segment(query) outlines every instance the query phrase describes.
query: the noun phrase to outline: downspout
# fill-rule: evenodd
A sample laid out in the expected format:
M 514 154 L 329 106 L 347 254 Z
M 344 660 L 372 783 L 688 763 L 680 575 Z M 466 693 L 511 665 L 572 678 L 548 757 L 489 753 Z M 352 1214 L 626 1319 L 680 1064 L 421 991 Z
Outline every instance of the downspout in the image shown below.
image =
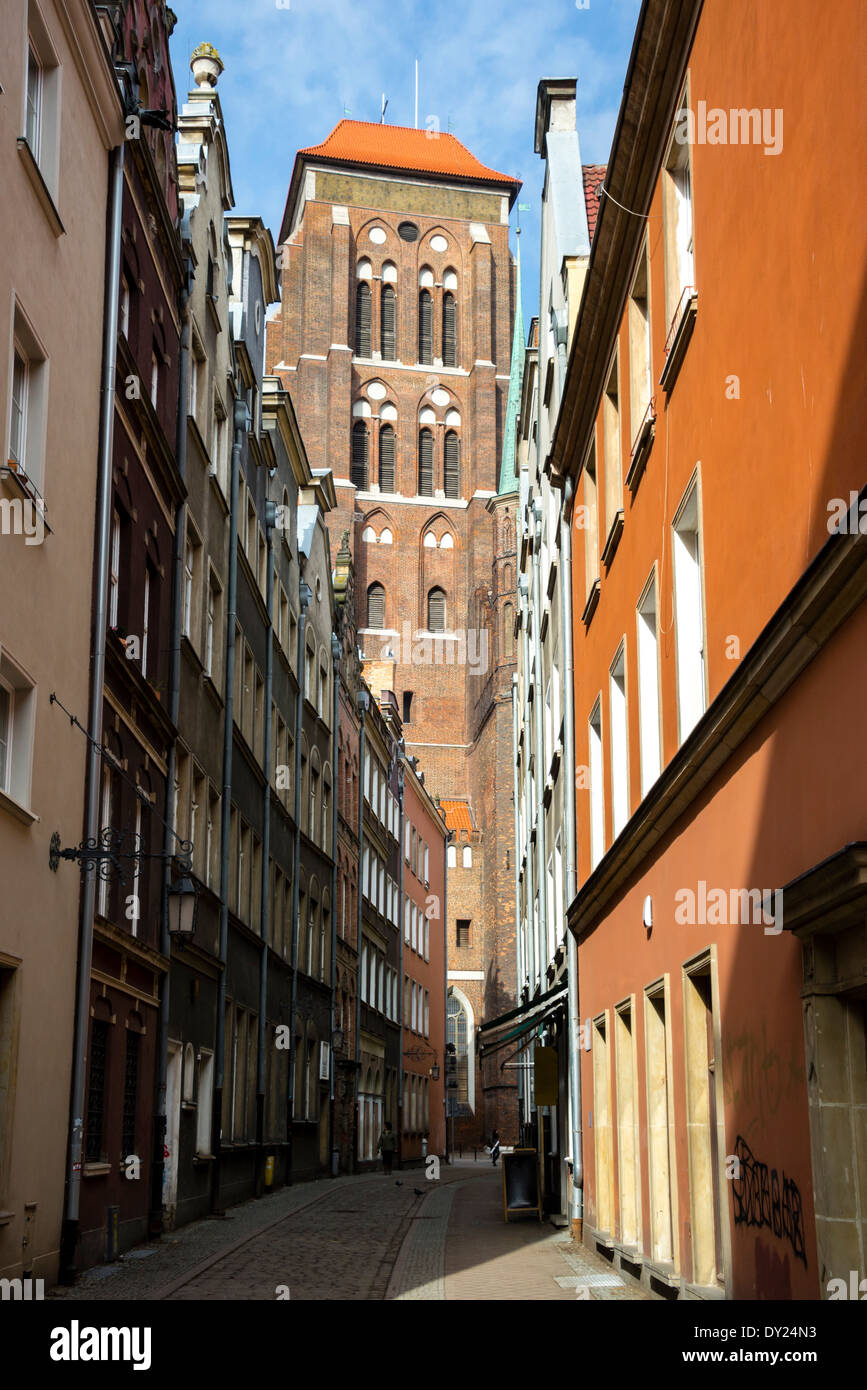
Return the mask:
M 299 937 L 300 873 L 301 777 L 305 668 L 304 657 L 305 653 L 307 612 L 312 596 L 312 591 L 304 579 L 299 578 L 299 616 L 296 659 L 297 681 L 294 760 L 294 794 L 293 803 L 295 826 L 293 856 L 293 896 L 291 961 L 292 977 L 290 1004 L 290 1037 L 287 1103 L 287 1162 L 286 1183 L 292 1183 L 293 1125 L 295 1101 L 295 1025 L 297 1006 L 298 947 Z
M 164 854 L 160 928 L 160 953 L 171 963 L 171 938 L 168 927 L 168 894 L 172 878 L 172 863 L 177 837 L 173 794 L 177 765 L 177 737 L 180 691 L 183 561 L 186 514 L 185 499 L 176 508 L 172 553 L 172 601 L 169 664 L 168 716 L 177 734 L 169 746 L 166 779 L 166 802 L 163 847 Z M 152 1237 L 161 1236 L 164 1226 L 163 1200 L 164 1150 L 167 1127 L 167 1062 L 170 1010 L 171 967 L 161 977 L 157 1044 L 155 1102 L 153 1117 L 149 1232 Z M 193 269 L 188 259 L 185 263 L 186 278 L 180 297 L 181 321 L 178 403 L 175 446 L 176 468 L 182 483 L 186 480 L 187 430 L 191 325 L 190 291 Z
M 231 796 L 232 792 L 235 661 L 235 624 L 237 609 L 237 517 L 241 452 L 247 425 L 247 405 L 242 395 L 233 402 L 233 442 L 231 462 L 229 525 L 229 559 L 227 597 L 222 801 L 221 806 L 221 855 L 219 941 L 218 946 L 220 969 L 218 977 L 215 1040 L 215 1082 L 212 1113 L 212 1152 L 214 1159 L 212 1170 L 211 1204 L 213 1212 L 221 1210 L 220 1193 L 222 1130 L 222 1101 L 225 1082 L 225 1009 L 227 982 Z
M 357 692 L 356 698 L 360 717 L 359 757 L 358 824 L 358 880 L 356 926 L 357 973 L 356 982 L 355 1036 L 354 1040 L 355 1062 L 354 1095 L 354 1163 L 357 1171 L 359 1159 L 358 1151 L 359 1121 L 359 1086 L 361 1065 L 360 1052 L 361 1015 L 362 925 L 363 881 L 362 877 L 364 842 L 364 767 L 366 732 L 366 715 L 369 705 L 369 691 L 364 688 Z
M 404 994 L 403 982 L 405 930 L 404 878 L 405 766 L 399 752 L 397 773 L 398 781 L 399 831 L 398 927 L 399 945 L 398 1015 L 399 1037 L 399 1058 L 397 1096 L 397 1121 L 398 1167 L 402 1167 L 403 1105 L 403 1060 L 404 1022 L 403 1014 Z
M 335 1143 L 336 1114 L 335 1099 L 335 1079 L 336 1067 L 334 1055 L 335 1005 L 337 974 L 336 952 L 337 948 L 338 871 L 338 826 L 339 744 L 338 740 L 340 676 L 339 666 L 342 649 L 340 639 L 332 632 L 331 649 L 333 667 L 332 712 L 332 813 L 331 836 L 332 860 L 330 986 L 330 1036 L 329 1055 L 330 1067 L 329 1090 L 329 1130 L 332 1176 L 337 1177 L 339 1170 L 339 1151 Z
M 544 766 L 543 705 L 541 642 L 540 632 L 541 616 L 540 579 L 541 508 L 537 499 L 532 506 L 534 522 L 532 556 L 533 576 L 533 635 L 535 670 L 534 693 L 534 720 L 535 724 L 537 828 L 536 842 L 537 876 L 539 895 L 539 912 L 537 954 L 540 988 L 544 988 L 544 975 L 547 959 L 547 922 L 544 799 L 544 789 L 547 770 Z
M 266 595 L 267 623 L 265 665 L 263 770 L 265 775 L 263 798 L 263 826 L 260 904 L 260 937 L 261 941 L 257 1062 L 256 1139 L 259 1156 L 255 1187 L 258 1194 L 264 1184 L 264 1130 L 265 1108 L 267 983 L 268 979 L 268 925 L 270 905 L 271 754 L 273 663 L 273 611 L 274 577 L 273 534 L 276 521 L 276 503 L 265 498 L 265 527 L 267 562 Z
M 519 778 L 518 774 L 519 722 L 518 702 L 519 698 L 519 684 L 517 675 L 512 676 L 513 750 L 515 766 L 513 785 L 515 849 L 515 895 L 517 958 L 516 1000 L 520 1003 L 522 998 L 523 984 L 526 974 L 524 958 L 526 942 L 525 933 L 522 929 L 520 869 L 521 865 Z M 518 1091 L 521 1104 L 522 1114 L 526 1115 L 526 1092 L 524 1067 L 518 1070 Z
M 84 839 L 94 841 L 98 834 L 101 794 L 102 720 L 106 635 L 108 612 L 108 581 L 112 500 L 113 435 L 121 245 L 124 148 L 123 143 L 110 152 L 108 184 L 109 208 L 104 295 L 104 315 L 97 476 L 98 506 L 95 533 L 95 595 L 92 633 L 93 649 L 90 675 L 88 727 L 91 735 L 87 748 Z M 78 1240 L 81 1186 L 83 1119 L 86 1084 L 85 1073 L 89 1018 L 93 932 L 96 898 L 96 874 L 86 874 L 82 888 L 67 1155 L 67 1169 L 58 1281 L 71 1285 L 75 1276 L 74 1260 Z
M 445 1016 L 443 1020 L 443 1028 L 444 1048 L 442 1072 L 445 1092 L 446 1070 L 446 1060 L 445 1049 L 448 1037 L 448 1020 L 447 1009 L 448 987 L 448 910 L 447 906 L 448 892 L 448 875 L 447 848 L 451 834 L 446 827 L 446 833 L 443 846 L 444 862 L 442 924 L 443 965 L 445 986 L 443 996 Z M 446 1117 L 446 1161 L 450 1163 L 448 1140 L 448 1120 Z
M 565 791 L 565 851 L 566 903 L 571 904 L 577 894 L 577 871 L 575 757 L 572 622 L 572 573 L 571 518 L 573 487 L 572 479 L 567 477 L 561 519 L 561 598 L 564 659 L 564 748 L 563 769 L 567 776 Z M 575 936 L 566 925 L 570 1099 L 572 1130 L 572 1195 L 571 1214 L 573 1239 L 581 1241 L 583 1230 L 583 1156 L 580 1010 L 577 947 Z
M 527 796 L 526 800 L 527 816 L 525 835 L 527 885 L 526 891 L 527 913 L 526 949 L 529 978 L 528 992 L 531 999 L 536 991 L 535 878 L 530 817 L 535 810 Z M 525 674 L 523 708 L 524 746 L 527 751 L 527 774 L 529 774 L 529 750 L 531 746 L 530 707 L 530 667 L 528 626 L 529 622 L 529 604 L 528 600 L 529 584 L 526 576 L 521 576 L 519 583 L 522 612 L 522 638 Z M 534 756 L 534 777 L 539 776 Z

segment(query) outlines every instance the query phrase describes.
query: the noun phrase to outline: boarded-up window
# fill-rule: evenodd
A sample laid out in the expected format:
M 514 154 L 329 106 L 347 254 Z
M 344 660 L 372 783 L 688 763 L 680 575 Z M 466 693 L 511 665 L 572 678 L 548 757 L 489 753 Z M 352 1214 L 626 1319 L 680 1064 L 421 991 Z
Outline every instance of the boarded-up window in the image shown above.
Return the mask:
M 385 591 L 382 585 L 377 583 L 370 586 L 368 590 L 367 617 L 367 627 L 372 628 L 383 628 L 385 620 Z
M 382 491 L 387 492 L 393 492 L 395 487 L 395 436 L 394 429 L 389 425 L 384 425 L 380 431 L 380 459 L 379 484 Z
M 443 365 L 447 367 L 453 367 L 457 366 L 456 317 L 456 303 L 453 295 L 447 292 L 443 299 L 442 317 L 443 341 Z
M 396 304 L 395 290 L 387 285 L 382 288 L 381 301 L 381 354 L 383 359 L 392 362 L 395 358 L 396 347 L 395 340 Z
M 433 436 L 430 430 L 422 429 L 419 436 L 418 491 L 420 496 L 433 496 L 434 486 Z
M 355 351 L 357 356 L 370 357 L 371 351 L 371 295 L 370 286 L 365 282 L 360 282 L 357 287 L 356 300 L 356 332 Z
M 428 595 L 428 630 L 432 632 L 444 631 L 446 626 L 446 594 L 441 588 L 433 588 Z
M 445 441 L 445 495 L 449 498 L 458 498 L 460 494 L 460 442 L 456 433 L 451 431 L 446 434 Z
M 367 488 L 368 482 L 369 439 L 367 427 L 360 421 L 354 425 L 352 435 L 352 453 L 351 480 L 356 487 L 363 490 Z
M 431 296 L 428 290 L 422 290 L 419 296 L 418 345 L 418 359 L 420 363 L 432 363 L 432 354 L 433 305 Z

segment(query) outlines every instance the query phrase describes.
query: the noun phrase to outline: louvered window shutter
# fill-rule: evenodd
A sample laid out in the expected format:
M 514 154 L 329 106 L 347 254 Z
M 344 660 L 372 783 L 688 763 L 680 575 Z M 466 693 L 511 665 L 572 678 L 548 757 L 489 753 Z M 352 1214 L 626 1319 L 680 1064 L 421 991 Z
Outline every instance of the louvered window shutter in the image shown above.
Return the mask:
M 389 425 L 384 425 L 380 431 L 380 466 L 379 481 L 380 489 L 385 492 L 394 492 L 395 484 L 395 436 L 393 428 Z
M 432 363 L 432 299 L 430 294 L 427 290 L 423 290 L 419 297 L 419 363 Z
M 368 601 L 367 624 L 369 628 L 380 629 L 384 627 L 385 611 L 385 591 L 381 585 L 375 584 L 368 590 Z
M 366 490 L 368 477 L 368 432 L 366 427 L 362 422 L 358 422 L 353 428 L 352 441 L 352 457 L 351 480 L 356 487 L 362 490 Z
M 396 353 L 395 334 L 396 312 L 396 301 L 394 289 L 389 286 L 385 286 L 382 291 L 381 306 L 381 354 L 383 359 L 387 361 L 395 360 Z
M 444 591 L 440 589 L 435 589 L 430 592 L 428 600 L 428 629 L 432 632 L 444 631 L 446 623 L 446 597 Z
M 419 441 L 419 469 L 418 490 L 420 496 L 434 496 L 433 437 L 429 430 L 425 429 L 420 432 Z
M 444 460 L 445 468 L 445 495 L 449 498 L 460 498 L 460 448 L 458 436 L 453 432 L 448 432 L 445 439 L 445 456 Z
M 369 285 L 364 282 L 360 282 L 357 289 L 356 312 L 356 356 L 371 357 L 371 293 Z
M 455 367 L 457 363 L 456 322 L 456 306 L 454 296 L 447 292 L 443 300 L 443 365 L 449 367 Z

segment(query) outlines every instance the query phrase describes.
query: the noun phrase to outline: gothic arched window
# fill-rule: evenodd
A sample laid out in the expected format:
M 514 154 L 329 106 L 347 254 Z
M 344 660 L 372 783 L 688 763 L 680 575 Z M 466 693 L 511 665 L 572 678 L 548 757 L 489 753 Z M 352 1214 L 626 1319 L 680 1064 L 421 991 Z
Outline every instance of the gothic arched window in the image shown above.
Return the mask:
M 392 493 L 395 487 L 395 434 L 392 425 L 385 425 L 380 428 L 379 445 L 379 484 L 381 491 Z
M 393 287 L 385 284 L 381 293 L 381 341 L 380 345 L 382 358 L 387 361 L 394 361 L 396 354 L 396 296 Z
M 443 366 L 448 367 L 457 367 L 457 343 L 456 336 L 457 330 L 455 297 L 450 293 L 446 293 L 443 298 L 442 313 L 442 334 Z
M 429 429 L 421 429 L 419 436 L 418 481 L 418 492 L 420 496 L 434 496 L 434 470 L 433 435 Z
M 377 582 L 369 587 L 367 595 L 367 627 L 381 629 L 385 624 L 385 591 L 383 586 Z
M 370 357 L 371 353 L 371 292 L 369 284 L 364 281 L 360 281 L 357 287 L 356 298 L 356 319 L 355 352 L 357 356 Z
M 351 482 L 360 490 L 366 490 L 368 483 L 369 439 L 367 427 L 361 420 L 353 426 L 352 441 Z
M 445 447 L 444 451 L 445 459 L 445 497 L 450 498 L 460 498 L 460 444 L 458 435 L 453 431 L 449 431 L 445 437 Z
M 454 1045 L 457 1064 L 457 1100 L 466 1104 L 469 1100 L 468 1087 L 468 1025 L 466 1009 L 455 995 L 449 994 L 447 1001 L 447 1044 Z
M 433 632 L 446 631 L 446 596 L 443 589 L 436 587 L 431 590 L 428 595 L 428 631 Z
M 423 289 L 419 295 L 418 338 L 418 362 L 428 364 L 432 362 L 433 340 L 433 303 L 431 295 L 427 289 Z

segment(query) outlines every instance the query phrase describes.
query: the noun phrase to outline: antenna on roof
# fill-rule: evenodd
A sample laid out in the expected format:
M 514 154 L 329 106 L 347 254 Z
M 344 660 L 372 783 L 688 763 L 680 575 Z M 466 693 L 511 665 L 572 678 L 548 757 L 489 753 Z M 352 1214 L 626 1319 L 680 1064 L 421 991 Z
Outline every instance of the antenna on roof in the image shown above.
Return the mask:
M 380 124 L 385 124 L 385 113 L 388 105 L 388 101 L 384 92 L 381 96 L 381 115 Z
M 414 120 L 415 129 L 418 129 L 418 58 L 415 61 L 415 122 Z

